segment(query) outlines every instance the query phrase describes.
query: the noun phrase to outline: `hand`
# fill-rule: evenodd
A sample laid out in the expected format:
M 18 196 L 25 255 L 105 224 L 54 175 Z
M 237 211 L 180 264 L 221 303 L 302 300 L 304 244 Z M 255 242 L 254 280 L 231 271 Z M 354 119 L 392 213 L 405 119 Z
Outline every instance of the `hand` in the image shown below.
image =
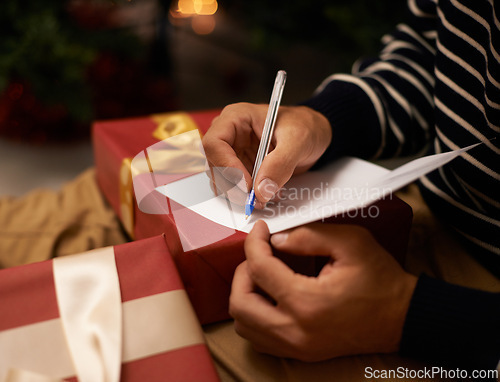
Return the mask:
M 255 179 L 256 196 L 259 203 L 255 203 L 257 208 L 261 207 L 274 196 L 277 192 L 290 178 L 292 174 L 306 171 L 315 163 L 327 148 L 331 140 L 331 131 L 329 122 L 323 115 L 305 106 L 289 107 L 281 106 L 279 111 L 269 154 L 265 158 Z M 265 120 L 267 113 L 268 105 L 258 105 L 246 103 L 240 103 L 227 106 L 218 117 L 214 119 L 210 128 L 202 140 L 207 159 L 211 167 L 230 168 L 238 169 L 242 172 L 246 186 L 246 192 L 250 191 L 252 182 L 251 175 Z
M 392 257 L 379 245 L 368 231 L 358 226 L 342 225 L 316 224 L 301 227 L 286 233 L 275 234 L 271 238 L 265 222 L 258 221 L 244 243 L 247 260 L 236 269 L 230 299 L 230 313 L 235 320 L 235 330 L 243 337 L 249 340 L 257 351 L 312 362 L 348 355 L 397 351 L 407 310 L 416 282 L 416 277 L 406 273 Z M 329 256 L 331 260 L 321 271 L 317 277 L 309 277 L 295 273 L 277 258 L 273 256 L 271 245 L 275 248 L 285 252 L 308 256 L 313 255 Z

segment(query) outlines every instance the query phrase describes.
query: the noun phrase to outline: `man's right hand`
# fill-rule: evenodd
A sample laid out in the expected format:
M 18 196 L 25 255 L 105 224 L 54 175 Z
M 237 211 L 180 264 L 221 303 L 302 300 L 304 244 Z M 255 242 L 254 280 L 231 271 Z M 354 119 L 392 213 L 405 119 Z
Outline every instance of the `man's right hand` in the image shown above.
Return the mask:
M 291 107 L 281 106 L 279 110 L 273 137 L 268 154 L 264 160 L 255 179 L 255 188 L 257 200 L 256 207 L 261 207 L 275 195 L 293 175 L 307 171 L 319 158 L 324 152 L 332 140 L 330 123 L 322 114 L 304 106 L 295 106 Z M 218 117 L 214 119 L 210 128 L 203 139 L 203 145 L 208 162 L 211 167 L 223 167 L 235 168 L 242 171 L 248 193 L 252 184 L 251 175 L 269 105 L 261 105 L 246 103 L 239 103 L 226 106 Z

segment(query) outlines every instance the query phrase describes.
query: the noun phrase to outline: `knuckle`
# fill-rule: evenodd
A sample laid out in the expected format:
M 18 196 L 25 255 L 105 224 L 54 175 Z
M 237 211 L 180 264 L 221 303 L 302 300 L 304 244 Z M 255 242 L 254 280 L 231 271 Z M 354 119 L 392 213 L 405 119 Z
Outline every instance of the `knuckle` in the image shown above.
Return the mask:
M 230 104 L 228 105 L 227 105 L 223 108 L 221 113 L 220 115 L 221 117 L 227 114 L 228 114 L 232 113 L 237 106 L 236 104 Z
M 206 153 L 208 153 L 217 147 L 217 140 L 213 135 L 213 131 L 211 127 L 203 137 L 202 140 L 202 146 Z M 212 126 L 214 126 L 213 123 Z
M 245 108 L 249 106 L 251 104 L 244 102 L 238 102 L 240 103 L 235 103 L 227 105 L 224 107 L 221 113 L 221 117 L 223 115 L 229 115 L 237 113 L 243 108 Z

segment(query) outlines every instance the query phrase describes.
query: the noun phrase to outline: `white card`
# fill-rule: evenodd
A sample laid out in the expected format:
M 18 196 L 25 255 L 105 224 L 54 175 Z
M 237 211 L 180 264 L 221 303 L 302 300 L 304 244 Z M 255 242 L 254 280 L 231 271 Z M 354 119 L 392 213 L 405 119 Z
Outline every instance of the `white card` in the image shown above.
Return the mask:
M 215 196 L 208 173 L 204 172 L 155 188 L 162 194 L 211 221 L 232 229 L 249 232 L 257 220 L 262 219 L 268 224 L 271 233 L 277 232 L 344 213 L 348 213 L 367 206 L 380 199 L 388 196 L 399 189 L 452 160 L 464 152 L 478 145 L 478 143 L 459 150 L 418 158 L 391 171 L 366 161 L 350 157 L 342 158 L 321 169 L 293 177 L 284 187 L 283 194 L 276 202 L 270 203 L 262 210 L 255 209 L 249 219 L 245 220 L 244 205 L 231 202 L 223 195 Z

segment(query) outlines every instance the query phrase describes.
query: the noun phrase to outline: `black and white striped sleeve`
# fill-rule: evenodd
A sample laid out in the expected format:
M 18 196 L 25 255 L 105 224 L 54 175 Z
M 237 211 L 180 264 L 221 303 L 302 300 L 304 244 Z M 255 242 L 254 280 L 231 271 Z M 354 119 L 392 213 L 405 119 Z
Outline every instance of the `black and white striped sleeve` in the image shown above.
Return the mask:
M 430 1 L 409 0 L 409 6 L 411 17 L 408 23 L 398 25 L 393 34 L 383 37 L 384 47 L 377 58 L 368 60 L 357 66 L 352 74 L 336 74 L 329 77 L 322 83 L 311 98 L 302 103 L 324 114 L 329 120 L 332 126 L 332 143 L 321 161 L 328 161 L 341 155 L 352 155 L 367 158 L 378 158 L 412 154 L 420 150 L 433 134 L 434 116 L 433 109 L 434 69 L 436 30 L 436 5 Z

